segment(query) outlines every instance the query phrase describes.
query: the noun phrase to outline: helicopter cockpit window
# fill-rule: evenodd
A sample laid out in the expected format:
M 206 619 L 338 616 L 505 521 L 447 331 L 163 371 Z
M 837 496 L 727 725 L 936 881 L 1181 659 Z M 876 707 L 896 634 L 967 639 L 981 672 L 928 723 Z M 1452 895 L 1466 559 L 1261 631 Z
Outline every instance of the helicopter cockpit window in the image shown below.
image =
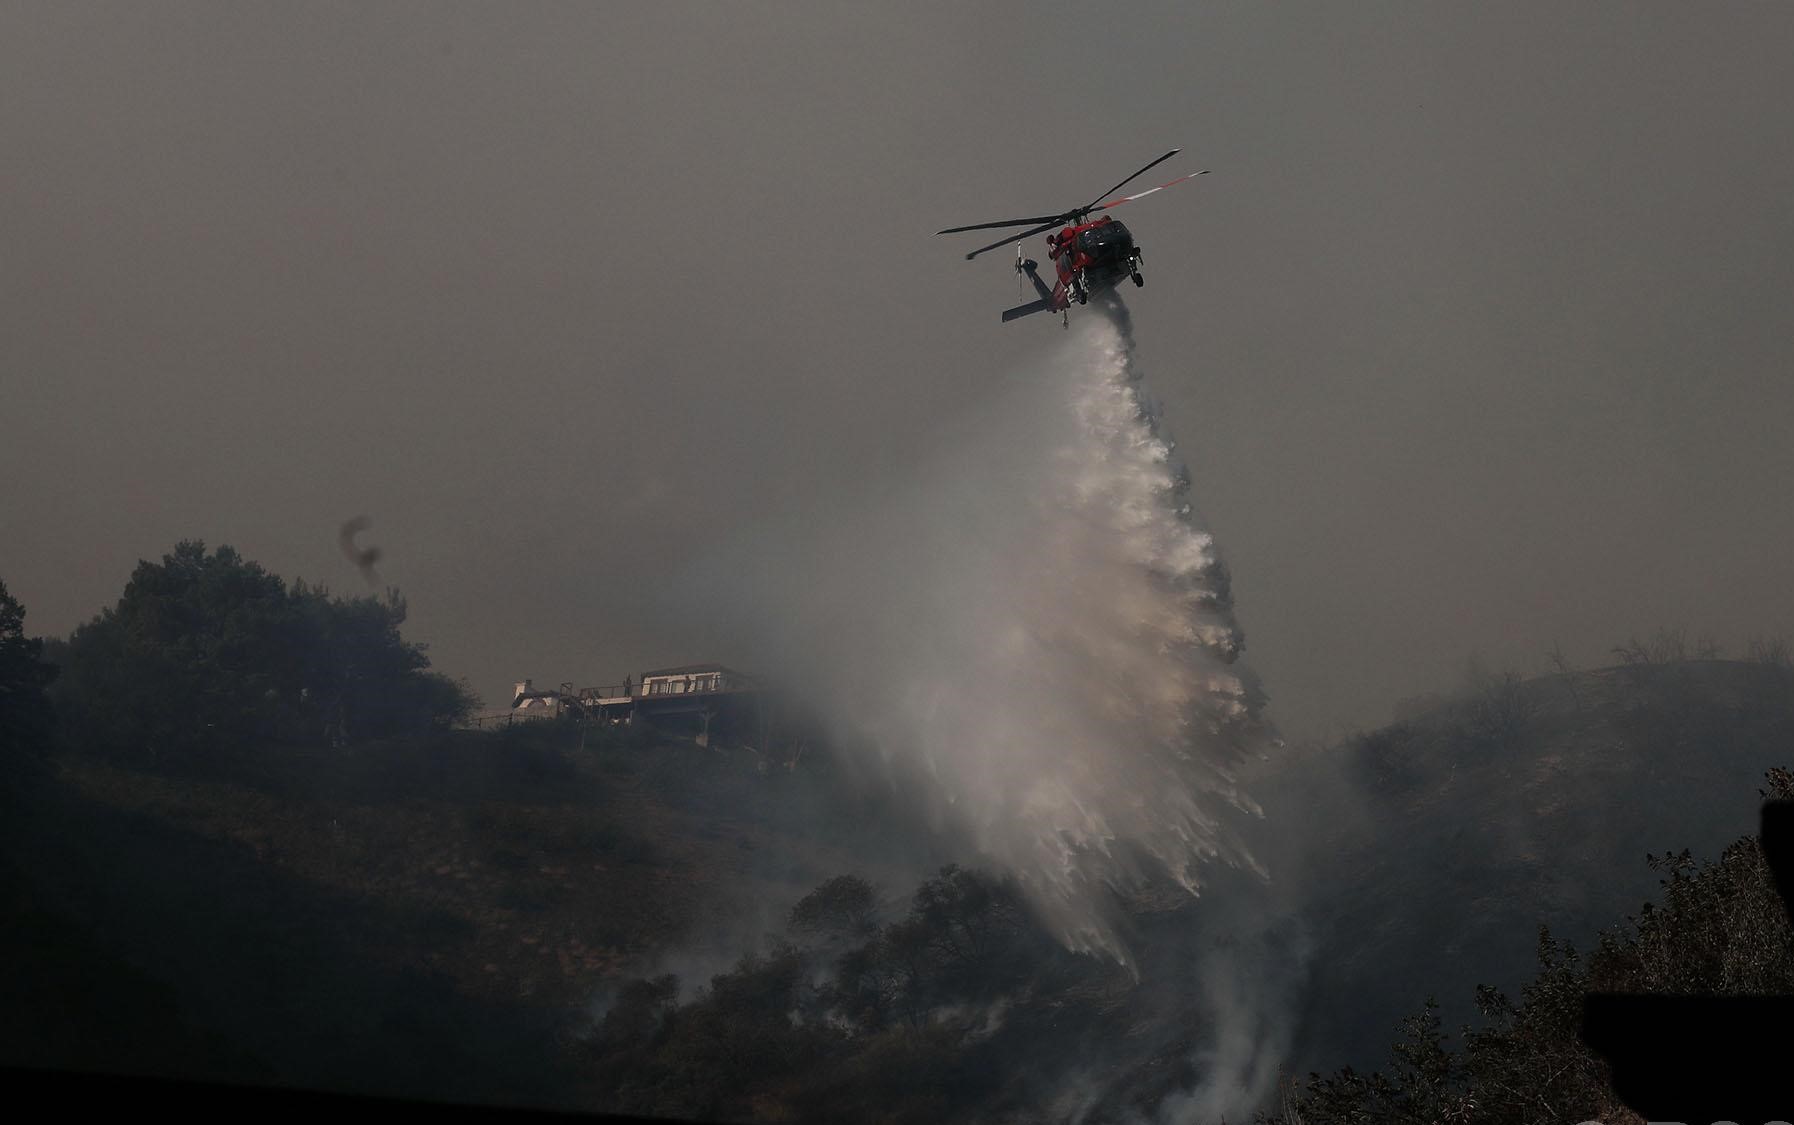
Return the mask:
M 1089 253 L 1119 245 L 1126 240 L 1125 228 L 1120 228 L 1118 224 L 1112 222 L 1083 232 L 1080 236 L 1080 248 Z

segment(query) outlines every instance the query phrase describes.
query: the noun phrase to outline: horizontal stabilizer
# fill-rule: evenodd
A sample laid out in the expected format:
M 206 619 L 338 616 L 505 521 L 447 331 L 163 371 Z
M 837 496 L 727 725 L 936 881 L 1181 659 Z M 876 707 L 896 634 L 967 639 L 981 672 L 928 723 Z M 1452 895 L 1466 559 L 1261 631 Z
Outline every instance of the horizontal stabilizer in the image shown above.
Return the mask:
M 1000 318 L 1005 323 L 1021 317 L 1044 311 L 1050 311 L 1053 307 L 1053 302 L 1049 299 L 1043 299 L 1014 307 L 1003 311 Z

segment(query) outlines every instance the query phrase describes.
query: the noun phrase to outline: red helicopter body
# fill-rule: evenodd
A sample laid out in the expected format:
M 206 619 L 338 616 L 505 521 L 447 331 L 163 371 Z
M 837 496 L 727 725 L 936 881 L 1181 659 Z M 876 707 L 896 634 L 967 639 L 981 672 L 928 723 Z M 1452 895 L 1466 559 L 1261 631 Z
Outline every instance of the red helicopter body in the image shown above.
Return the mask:
M 1018 244 L 1015 269 L 1032 281 L 1039 299 L 1003 311 L 1001 319 L 1005 322 L 1042 311 L 1066 312 L 1072 302 L 1085 304 L 1091 295 L 1115 288 L 1125 276 L 1137 286 L 1145 284 L 1140 270 L 1141 252 L 1127 226 L 1105 215 L 1084 222 L 1092 212 L 1105 210 L 1132 201 L 1203 174 L 1206 170 L 1186 175 L 1134 195 L 1100 202 L 1147 170 L 1181 151 L 1171 150 L 1127 178 L 1089 205 L 1056 215 L 984 223 L 942 230 L 942 234 L 974 230 L 1038 224 L 1031 229 L 967 253 L 968 260 L 994 248 L 1014 243 L 1057 226 L 1063 228 L 1047 237 L 1048 255 L 1056 267 L 1057 281 L 1050 289 L 1038 273 L 1038 262 L 1024 258 Z

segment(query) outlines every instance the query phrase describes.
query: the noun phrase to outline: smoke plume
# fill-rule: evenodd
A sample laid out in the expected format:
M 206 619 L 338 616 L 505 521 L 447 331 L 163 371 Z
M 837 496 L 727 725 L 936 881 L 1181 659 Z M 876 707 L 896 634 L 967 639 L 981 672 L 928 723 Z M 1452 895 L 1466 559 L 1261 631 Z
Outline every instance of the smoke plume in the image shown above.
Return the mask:
M 992 405 L 934 442 L 914 474 L 821 533 L 791 526 L 730 557 L 728 570 L 702 576 L 710 608 L 743 629 L 736 647 L 822 714 L 834 741 L 864 765 L 922 795 L 934 828 L 964 843 L 975 861 L 1016 874 L 1069 947 L 1129 959 L 1112 911 L 1116 896 L 1168 877 L 1195 894 L 1209 862 L 1258 869 L 1229 820 L 1258 810 L 1236 782 L 1236 767 L 1271 743 L 1259 688 L 1238 660 L 1244 640 L 1232 612 L 1227 573 L 1191 505 L 1189 479 L 1142 388 L 1126 311 L 1117 303 L 1079 319 L 1049 360 L 1009 380 Z

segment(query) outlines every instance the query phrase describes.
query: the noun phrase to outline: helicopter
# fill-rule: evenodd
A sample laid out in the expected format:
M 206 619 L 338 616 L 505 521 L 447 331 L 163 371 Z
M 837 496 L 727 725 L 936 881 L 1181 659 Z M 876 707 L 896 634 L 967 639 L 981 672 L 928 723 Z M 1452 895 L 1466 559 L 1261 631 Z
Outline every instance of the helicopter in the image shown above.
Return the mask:
M 1114 208 L 1207 173 L 1208 169 L 1190 173 L 1147 190 L 1103 203 L 1104 199 L 1182 150 L 1175 149 L 1152 161 L 1100 195 L 1090 204 L 1055 215 L 1005 220 L 948 228 L 936 234 L 1029 225 L 1033 228 L 966 253 L 967 261 L 985 252 L 1063 226 L 1056 234 L 1048 235 L 1048 256 L 1056 265 L 1057 281 L 1050 289 L 1039 275 L 1037 261 L 1025 258 L 1018 244 L 1015 270 L 1033 283 L 1039 299 L 1003 311 L 1000 318 L 1005 323 L 1037 312 L 1060 311 L 1067 326 L 1070 303 L 1086 304 L 1092 295 L 1115 288 L 1125 276 L 1137 287 L 1145 285 L 1140 269 L 1142 253 L 1126 225 L 1105 215 L 1085 223 L 1091 213 Z

